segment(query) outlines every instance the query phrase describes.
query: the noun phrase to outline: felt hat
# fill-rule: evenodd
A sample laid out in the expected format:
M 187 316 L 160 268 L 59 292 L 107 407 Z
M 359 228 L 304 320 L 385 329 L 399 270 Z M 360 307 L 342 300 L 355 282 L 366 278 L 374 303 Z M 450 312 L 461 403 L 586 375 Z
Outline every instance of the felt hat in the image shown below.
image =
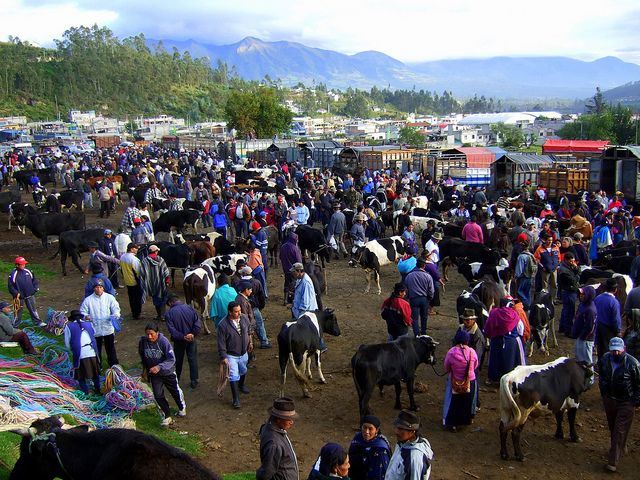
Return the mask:
M 399 414 L 397 418 L 392 421 L 392 424 L 397 427 L 406 430 L 415 431 L 419 430 L 421 426 L 420 419 L 418 416 L 411 412 L 406 410 L 402 410 Z
M 294 400 L 288 397 L 281 397 L 274 400 L 273 406 L 268 408 L 268 413 L 273 416 L 285 420 L 297 420 L 300 418 L 298 413 L 296 413 Z
M 432 238 L 436 240 L 442 240 L 443 238 L 443 237 L 442 233 L 438 232 L 434 232 L 436 233 L 432 234 Z
M 299 271 L 304 271 L 304 266 L 301 262 L 297 262 L 293 264 L 290 270 L 290 272 Z
M 476 319 L 478 318 L 476 314 L 474 309 L 466 308 L 464 311 L 463 315 L 460 316 L 460 318 L 464 320 L 469 319 Z

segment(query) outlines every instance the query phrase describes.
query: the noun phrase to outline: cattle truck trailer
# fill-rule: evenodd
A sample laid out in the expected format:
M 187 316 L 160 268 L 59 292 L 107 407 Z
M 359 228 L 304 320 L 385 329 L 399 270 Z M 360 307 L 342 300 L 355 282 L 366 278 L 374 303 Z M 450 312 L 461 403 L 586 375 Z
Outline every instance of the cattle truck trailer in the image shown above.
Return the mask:
M 592 157 L 589 163 L 589 191 L 605 190 L 610 197 L 617 191 L 622 191 L 627 202 L 640 202 L 640 146 L 607 146 L 599 157 Z

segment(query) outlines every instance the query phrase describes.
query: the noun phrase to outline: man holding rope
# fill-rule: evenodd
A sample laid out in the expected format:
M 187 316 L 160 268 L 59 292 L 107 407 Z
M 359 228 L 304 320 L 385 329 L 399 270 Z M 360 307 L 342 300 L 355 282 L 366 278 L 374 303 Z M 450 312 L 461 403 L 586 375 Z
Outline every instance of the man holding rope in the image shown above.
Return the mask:
M 42 322 L 37 314 L 34 296 L 38 289 L 38 283 L 32 271 L 26 268 L 27 260 L 23 257 L 18 257 L 15 261 L 16 268 L 10 274 L 8 280 L 8 287 L 9 291 L 14 298 L 14 304 L 19 306 L 17 313 L 18 324 L 21 322 L 23 309 L 25 305 L 29 311 L 32 320 L 35 326 L 45 327 L 46 323 Z

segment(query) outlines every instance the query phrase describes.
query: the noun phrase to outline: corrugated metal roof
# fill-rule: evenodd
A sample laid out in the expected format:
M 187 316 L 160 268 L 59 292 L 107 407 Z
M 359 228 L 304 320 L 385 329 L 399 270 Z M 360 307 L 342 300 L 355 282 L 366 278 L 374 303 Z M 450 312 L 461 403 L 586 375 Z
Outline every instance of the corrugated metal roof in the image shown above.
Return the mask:
M 527 121 L 532 123 L 536 120 L 536 115 L 530 113 L 520 112 L 503 112 L 501 113 L 496 113 L 474 114 L 468 116 L 458 121 L 458 125 L 484 125 L 501 123 L 510 124 L 515 124 L 519 122 Z
M 506 156 L 505 161 L 511 161 L 520 166 L 520 170 L 525 171 L 537 171 L 540 166 L 546 166 L 544 165 L 553 166 L 554 157 L 551 155 L 520 154 L 508 153 Z
M 633 155 L 640 159 L 640 146 L 614 146 L 608 145 L 603 152 L 605 156 L 607 155 L 607 151 L 610 146 L 613 150 L 617 149 L 624 149 L 628 150 L 633 153 Z
M 508 153 L 508 152 L 500 147 L 484 147 L 488 150 L 495 154 L 497 160 L 501 159 L 502 157 Z

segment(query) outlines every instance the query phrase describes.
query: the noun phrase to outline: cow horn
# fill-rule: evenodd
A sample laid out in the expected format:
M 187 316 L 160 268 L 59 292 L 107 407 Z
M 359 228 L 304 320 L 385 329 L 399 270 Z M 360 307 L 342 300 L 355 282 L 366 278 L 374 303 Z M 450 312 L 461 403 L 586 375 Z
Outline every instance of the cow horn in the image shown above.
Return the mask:
M 332 314 L 335 310 L 336 309 L 325 308 L 325 312 L 328 314 Z
M 37 434 L 37 430 L 36 429 L 32 427 L 27 428 L 23 428 L 8 430 L 12 433 L 15 433 L 20 435 L 24 437 L 31 437 Z

